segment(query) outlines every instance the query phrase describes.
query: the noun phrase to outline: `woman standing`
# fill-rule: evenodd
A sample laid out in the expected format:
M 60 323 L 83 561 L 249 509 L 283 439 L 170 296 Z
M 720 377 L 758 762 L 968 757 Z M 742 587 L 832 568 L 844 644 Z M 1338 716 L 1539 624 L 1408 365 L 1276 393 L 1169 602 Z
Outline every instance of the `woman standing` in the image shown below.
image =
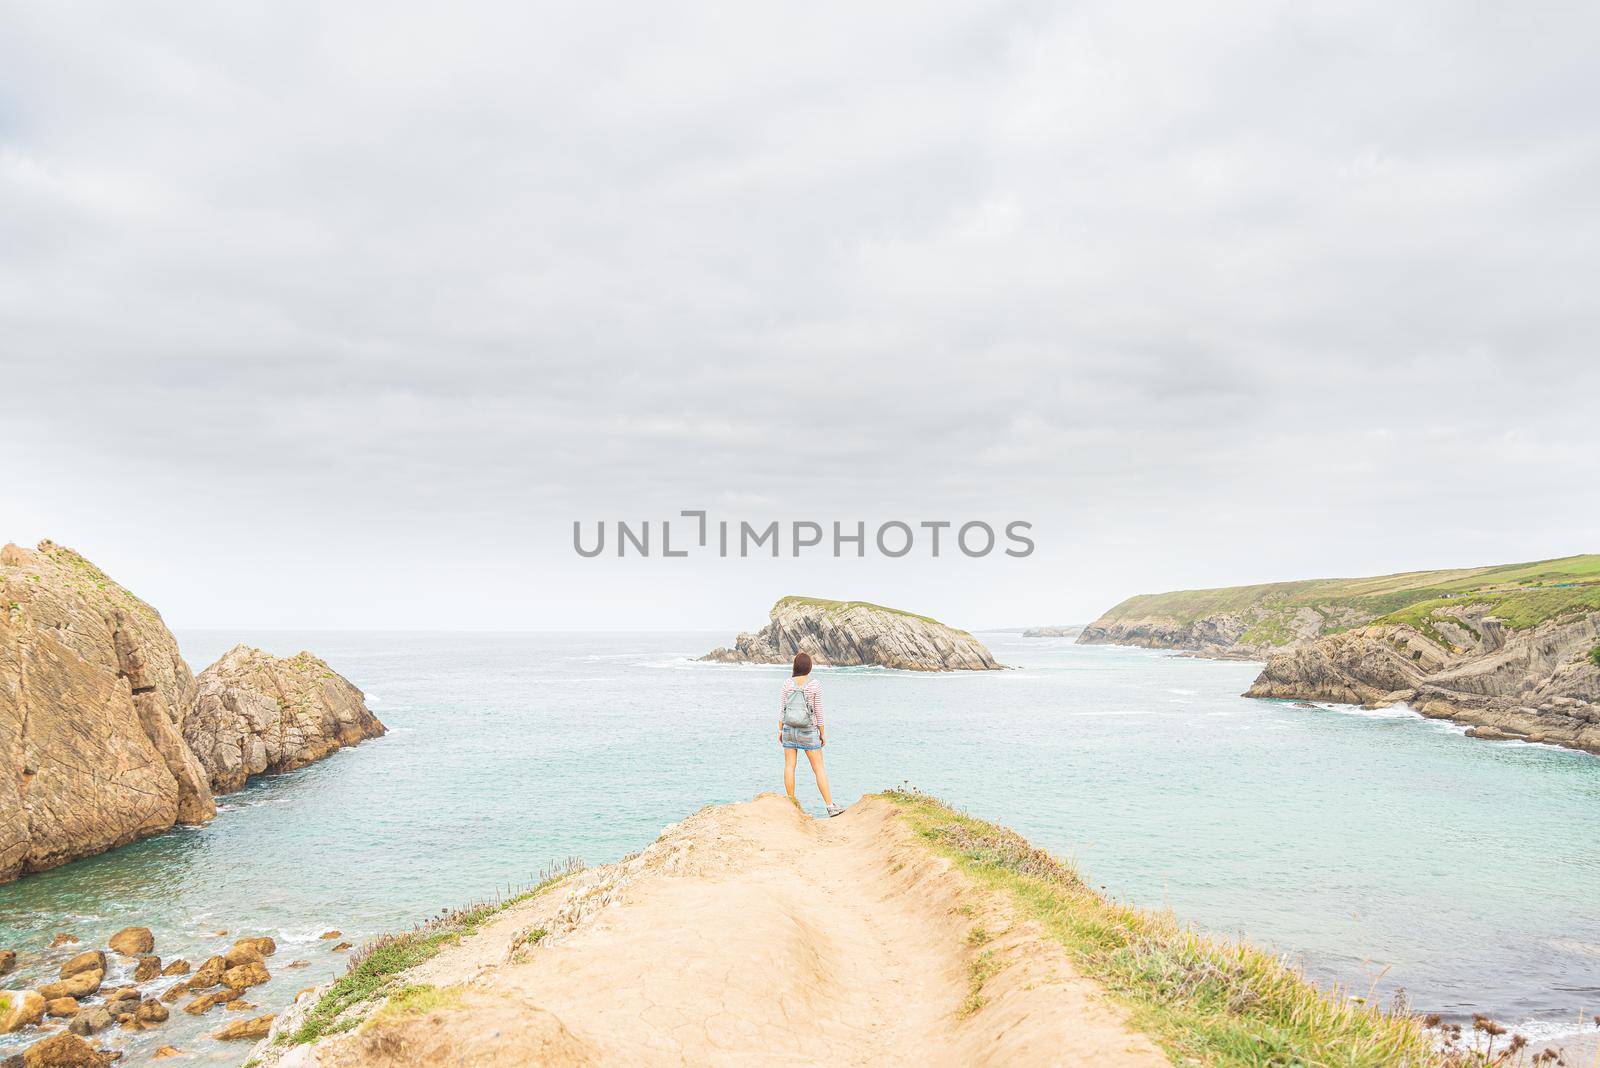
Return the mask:
M 821 750 L 825 744 L 825 734 L 820 685 L 811 675 L 813 665 L 812 656 L 799 651 L 794 658 L 791 678 L 785 682 L 780 702 L 780 743 L 784 750 L 785 764 L 784 778 L 786 793 L 791 800 L 795 800 L 795 782 L 798 751 L 805 751 L 830 818 L 844 810 L 833 803 Z

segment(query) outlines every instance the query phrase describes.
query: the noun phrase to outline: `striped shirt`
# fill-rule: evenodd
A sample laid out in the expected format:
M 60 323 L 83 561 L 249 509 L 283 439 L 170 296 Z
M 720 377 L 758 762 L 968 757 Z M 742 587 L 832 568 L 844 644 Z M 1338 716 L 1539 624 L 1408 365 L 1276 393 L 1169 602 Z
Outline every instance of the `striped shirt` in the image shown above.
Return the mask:
M 823 725 L 823 710 L 820 686 L 815 677 L 809 677 L 802 688 L 809 705 L 812 725 L 820 729 Z M 797 689 L 794 680 L 791 678 L 785 682 L 780 700 L 780 725 L 782 724 L 783 710 L 790 694 Z

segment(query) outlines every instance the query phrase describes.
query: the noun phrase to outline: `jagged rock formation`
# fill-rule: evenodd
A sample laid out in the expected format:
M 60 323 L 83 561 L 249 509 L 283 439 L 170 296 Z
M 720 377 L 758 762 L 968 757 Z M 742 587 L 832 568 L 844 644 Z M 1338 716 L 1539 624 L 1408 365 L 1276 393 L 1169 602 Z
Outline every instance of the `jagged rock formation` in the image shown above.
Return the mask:
M 160 615 L 72 550 L 45 541 L 34 551 L 7 544 L 0 552 L 0 882 L 89 855 L 186 823 L 203 822 L 215 814 L 206 775 L 180 736 L 179 723 L 193 696 L 194 681 Z
M 0 552 L 0 883 L 214 815 L 213 789 L 234 789 L 250 774 L 297 767 L 343 746 L 384 732 L 365 707 L 360 692 L 309 653 L 284 661 L 236 648 L 197 683 L 160 615 L 75 551 L 45 540 L 34 551 L 7 544 Z
M 385 733 L 385 728 L 365 706 L 362 692 L 308 651 L 283 659 L 240 644 L 199 675 L 197 697 L 183 727 L 183 736 L 206 770 L 216 794 L 239 789 L 251 775 L 283 772 L 304 766 L 339 749 Z
M 788 663 L 799 650 L 810 653 L 818 664 L 840 666 L 871 665 L 910 670 L 991 670 L 1003 667 L 982 643 L 966 632 L 957 630 L 930 618 L 863 602 L 787 597 L 777 602 L 771 610 L 769 624 L 756 633 L 740 633 L 733 648 L 718 648 L 700 659 L 709 661 L 759 663 Z
M 1270 659 L 1246 695 L 1381 705 L 1408 702 L 1427 715 L 1472 724 L 1472 736 L 1492 739 L 1514 738 L 1600 752 L 1600 641 L 1600 612 L 1583 613 L 1560 621 L 1550 620 L 1528 630 L 1511 630 L 1480 605 L 1459 607 L 1453 623 L 1435 619 L 1431 635 L 1407 624 L 1373 625 L 1307 642 Z
M 1520 738 L 1600 752 L 1600 556 L 1589 555 L 1523 564 L 1354 579 L 1316 580 L 1138 596 L 1124 601 L 1085 629 L 1078 642 L 1125 644 L 1190 651 L 1209 656 L 1267 660 L 1248 696 L 1374 704 L 1411 703 L 1426 715 L 1469 723 L 1474 737 Z

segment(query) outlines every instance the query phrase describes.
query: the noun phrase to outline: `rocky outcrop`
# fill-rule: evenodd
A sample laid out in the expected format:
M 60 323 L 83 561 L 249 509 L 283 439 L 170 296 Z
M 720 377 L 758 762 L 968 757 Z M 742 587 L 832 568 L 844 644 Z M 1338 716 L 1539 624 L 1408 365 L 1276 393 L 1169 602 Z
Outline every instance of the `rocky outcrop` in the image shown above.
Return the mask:
M 788 597 L 777 602 L 771 610 L 769 624 L 756 633 L 740 633 L 733 648 L 718 648 L 700 659 L 710 661 L 745 663 L 788 663 L 800 650 L 810 653 L 818 664 L 838 666 L 872 665 L 909 670 L 994 670 L 1002 667 L 985 646 L 973 636 L 929 618 L 864 602 Z
M 7 544 L 0 552 L 0 883 L 189 823 L 202 823 L 216 814 L 212 793 L 238 788 L 249 775 L 297 767 L 385 730 L 365 707 L 361 692 L 308 652 L 286 660 L 238 646 L 196 681 L 159 614 L 73 550 L 45 540 L 34 551 Z
M 1076 625 L 1064 625 L 1027 628 L 1022 632 L 1022 636 L 1034 638 L 1041 637 L 1048 638 L 1075 637 L 1082 633 L 1084 627 Z
M 1246 695 L 1375 705 L 1408 702 L 1425 714 L 1466 723 L 1475 737 L 1527 739 L 1600 752 L 1596 715 L 1600 700 L 1600 554 L 1512 564 L 1356 578 L 1310 580 L 1139 595 L 1119 603 L 1083 631 L 1080 644 L 1111 643 L 1180 650 L 1199 655 L 1267 661 Z
M 216 813 L 206 774 L 183 741 L 179 725 L 193 697 L 194 680 L 161 616 L 74 551 L 45 541 L 34 551 L 7 544 L 0 552 L 0 882 L 82 857 L 185 823 L 203 822 Z
M 247 646 L 237 645 L 198 677 L 194 707 L 184 722 L 183 736 L 208 774 L 211 787 L 217 794 L 239 789 L 251 775 L 283 772 L 304 766 L 341 748 L 386 733 L 383 724 L 367 709 L 362 692 L 309 651 L 284 659 Z
M 1600 648 L 1600 612 L 1587 612 L 1514 631 L 1481 606 L 1465 605 L 1452 610 L 1447 618 L 1431 619 L 1428 633 L 1406 624 L 1371 625 L 1304 643 L 1271 658 L 1246 694 L 1253 697 L 1290 698 L 1376 705 L 1408 702 L 1426 715 L 1471 724 L 1469 734 L 1489 739 L 1511 738 L 1560 745 L 1600 754 L 1600 668 L 1595 651 Z
M 1282 621 L 1282 631 L 1274 631 L 1270 640 L 1253 634 L 1255 619 L 1245 613 L 1223 612 L 1183 620 L 1163 615 L 1139 616 L 1118 618 L 1102 617 L 1083 628 L 1077 639 L 1077 644 L 1114 644 L 1193 652 L 1203 656 L 1227 659 L 1266 659 L 1285 648 L 1315 638 L 1327 624 L 1324 616 L 1308 607 L 1287 615 Z

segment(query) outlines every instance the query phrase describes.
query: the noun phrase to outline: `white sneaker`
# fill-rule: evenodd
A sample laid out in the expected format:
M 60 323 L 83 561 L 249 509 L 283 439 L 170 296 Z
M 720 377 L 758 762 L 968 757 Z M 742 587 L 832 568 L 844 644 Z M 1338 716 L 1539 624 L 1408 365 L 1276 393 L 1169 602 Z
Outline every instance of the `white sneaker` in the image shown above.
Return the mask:
M 839 815 L 845 811 L 844 807 L 836 805 L 827 805 L 826 808 L 829 818 L 834 817 Z

